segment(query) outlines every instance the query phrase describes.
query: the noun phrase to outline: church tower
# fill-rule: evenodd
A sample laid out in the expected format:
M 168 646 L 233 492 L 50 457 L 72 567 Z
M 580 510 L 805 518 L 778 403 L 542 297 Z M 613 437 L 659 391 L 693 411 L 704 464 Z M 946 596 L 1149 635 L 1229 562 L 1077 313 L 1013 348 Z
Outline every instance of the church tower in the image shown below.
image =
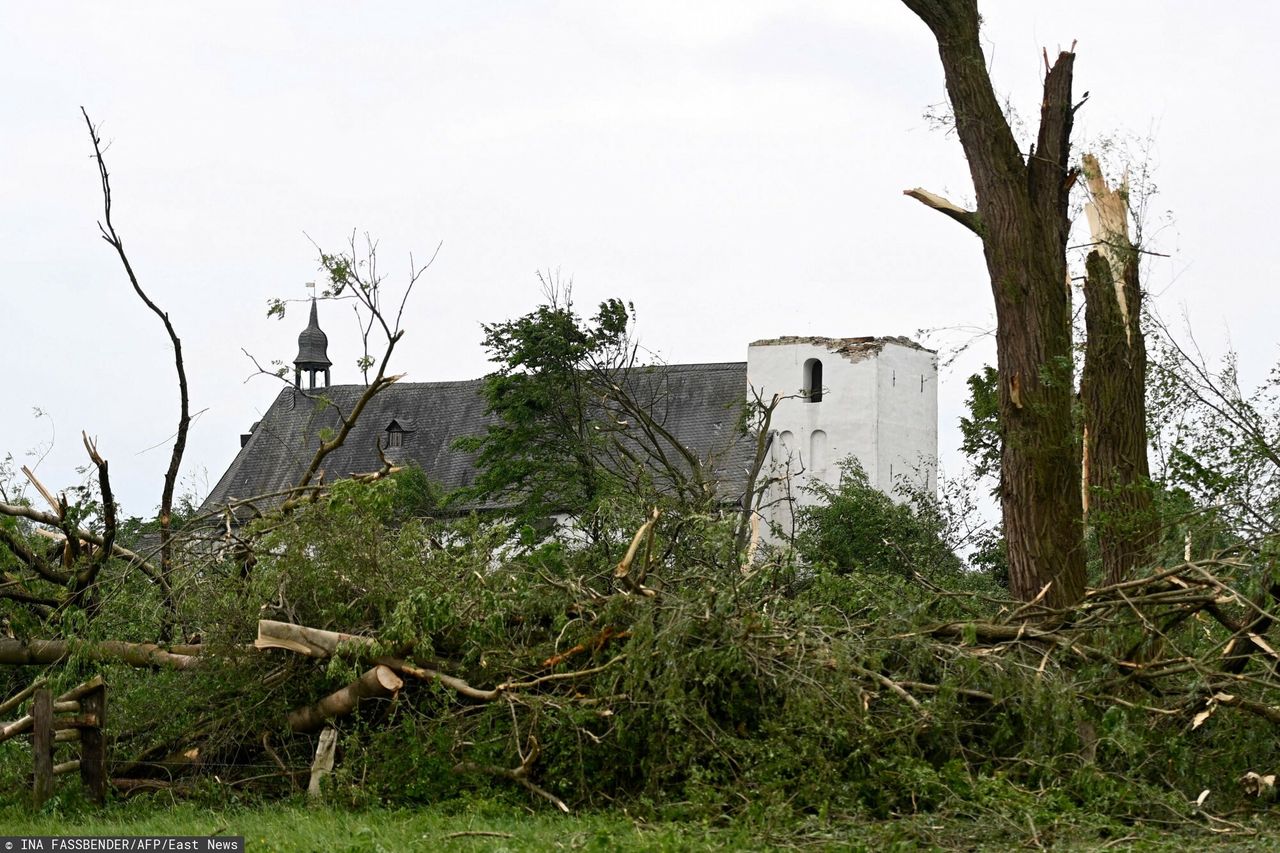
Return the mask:
M 330 371 L 331 363 L 327 355 L 327 335 L 319 328 L 316 298 L 313 297 L 311 304 L 309 324 L 300 334 L 298 340 L 298 353 L 294 361 L 295 367 L 295 387 L 300 388 L 301 373 L 305 370 L 309 375 L 309 389 L 315 389 L 317 373 L 323 372 L 325 388 L 330 385 Z
M 903 481 L 928 492 L 936 488 L 937 450 L 937 354 L 903 337 L 826 338 L 822 337 L 785 337 L 753 342 L 748 349 L 748 383 L 767 402 L 777 393 L 781 398 L 771 418 L 770 456 L 771 474 L 779 482 L 767 505 L 774 507 L 766 518 L 786 532 L 793 527 L 793 508 L 811 505 L 817 498 L 805 488 L 819 482 L 838 487 L 841 459 L 855 457 L 873 486 L 901 501 Z

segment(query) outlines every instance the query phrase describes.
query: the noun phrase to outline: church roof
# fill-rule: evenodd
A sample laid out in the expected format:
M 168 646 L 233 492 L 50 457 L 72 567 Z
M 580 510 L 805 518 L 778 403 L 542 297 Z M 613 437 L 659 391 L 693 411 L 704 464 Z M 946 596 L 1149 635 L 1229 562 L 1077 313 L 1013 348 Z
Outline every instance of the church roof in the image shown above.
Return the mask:
M 317 301 L 313 298 L 311 303 L 309 323 L 305 329 L 299 334 L 298 341 L 299 350 L 294 362 L 299 369 L 321 369 L 328 368 L 332 364 L 327 355 L 327 336 L 318 325 Z
M 474 455 L 452 448 L 460 437 L 482 435 L 494 417 L 487 415 L 482 380 L 393 384 L 373 397 L 344 443 L 323 464 L 326 482 L 380 469 L 377 442 L 386 445 L 387 428 L 394 422 L 409 433 L 401 447 L 386 450 L 391 461 L 418 464 L 431 480 L 450 490 L 471 485 L 475 478 Z M 734 500 L 745 483 L 755 443 L 739 431 L 742 408 L 747 398 L 746 362 L 635 368 L 630 377 L 636 399 L 653 401 L 652 414 L 685 446 L 700 457 L 711 460 L 724 497 Z M 206 511 L 232 500 L 283 491 L 296 483 L 318 447 L 322 432 L 340 428 L 336 407 L 348 412 L 365 389 L 364 385 L 338 385 L 314 393 L 288 387 L 279 394 L 203 504 Z

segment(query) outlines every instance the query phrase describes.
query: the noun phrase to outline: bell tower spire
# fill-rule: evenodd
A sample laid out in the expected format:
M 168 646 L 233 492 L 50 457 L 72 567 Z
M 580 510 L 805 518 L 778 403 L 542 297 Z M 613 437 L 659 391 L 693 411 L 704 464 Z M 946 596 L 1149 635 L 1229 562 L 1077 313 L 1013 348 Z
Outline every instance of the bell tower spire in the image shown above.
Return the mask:
M 318 324 L 317 302 L 314 295 L 311 302 L 309 323 L 298 337 L 298 354 L 294 360 L 295 370 L 295 387 L 301 388 L 301 375 L 304 370 L 309 374 L 309 389 L 315 389 L 317 374 L 323 372 L 324 388 L 330 385 L 330 372 L 331 362 L 327 355 L 327 337 Z

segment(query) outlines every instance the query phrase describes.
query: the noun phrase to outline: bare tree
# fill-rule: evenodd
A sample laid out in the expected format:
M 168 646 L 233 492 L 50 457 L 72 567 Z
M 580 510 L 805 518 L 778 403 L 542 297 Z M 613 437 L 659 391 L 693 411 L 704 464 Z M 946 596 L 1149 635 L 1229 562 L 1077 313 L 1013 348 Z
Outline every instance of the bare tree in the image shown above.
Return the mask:
M 104 160 L 100 136 L 83 106 L 82 111 L 89 132 L 100 177 L 104 208 L 104 220 L 98 223 L 102 238 L 114 249 L 122 264 L 134 291 L 149 310 L 161 320 L 172 346 L 180 400 L 177 430 L 163 484 L 159 513 L 160 545 L 160 577 L 164 579 L 167 620 L 164 631 L 167 640 L 176 608 L 171 591 L 171 580 L 173 569 L 173 546 L 172 513 L 174 492 L 191 422 L 188 386 L 182 352 L 182 344 L 167 313 L 156 304 L 142 288 L 132 265 L 125 251 L 124 244 L 112 221 L 112 194 L 109 173 Z M 105 480 L 105 464 L 97 465 Z M 97 452 L 90 448 L 91 457 Z M 110 494 L 104 494 L 105 501 Z

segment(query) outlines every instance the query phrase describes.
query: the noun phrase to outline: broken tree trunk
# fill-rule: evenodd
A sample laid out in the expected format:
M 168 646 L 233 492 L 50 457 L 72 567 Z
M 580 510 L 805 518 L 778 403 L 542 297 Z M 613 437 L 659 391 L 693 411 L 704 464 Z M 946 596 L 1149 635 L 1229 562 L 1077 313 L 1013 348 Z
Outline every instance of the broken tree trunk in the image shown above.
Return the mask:
M 173 654 L 154 644 L 117 641 L 90 642 L 75 640 L 30 640 L 0 639 L 0 665 L 36 665 L 58 663 L 74 654 L 89 660 L 101 661 L 106 660 L 121 662 L 140 667 L 164 667 L 181 670 L 197 666 L 198 659 L 191 656 Z
M 303 733 L 314 731 L 322 727 L 327 720 L 352 713 L 362 699 L 390 697 L 403 687 L 403 680 L 387 666 L 378 665 L 364 673 L 360 678 L 314 704 L 296 709 L 288 713 L 287 720 L 292 731 Z
M 1142 298 L 1139 275 L 1139 254 L 1129 235 L 1127 179 L 1117 188 L 1109 187 L 1094 156 L 1083 156 L 1085 179 L 1092 201 L 1085 207 L 1094 247 L 1087 257 L 1085 285 L 1087 339 L 1080 395 L 1084 413 L 1084 443 L 1083 498 L 1086 517 L 1097 533 L 1106 583 L 1113 584 L 1127 579 L 1147 558 L 1155 538 L 1147 452 L 1145 393 L 1147 355 L 1140 323 Z
M 1034 150 L 1025 157 L 1009 127 L 987 71 L 976 0 L 902 0 L 935 34 L 958 135 L 970 168 L 978 209 L 970 212 L 923 190 L 907 193 L 971 229 L 982 241 L 996 308 L 1000 422 L 1003 435 L 1001 501 L 1008 555 L 1011 593 L 1023 602 L 1039 598 L 1050 610 L 1071 606 L 1084 596 L 1085 573 L 1080 496 L 1080 458 L 1072 416 L 1074 396 L 1070 290 L 1067 286 L 1068 194 L 1078 174 L 1069 167 L 1074 52 L 1062 51 L 1051 66 L 1047 54 L 1040 122 Z

